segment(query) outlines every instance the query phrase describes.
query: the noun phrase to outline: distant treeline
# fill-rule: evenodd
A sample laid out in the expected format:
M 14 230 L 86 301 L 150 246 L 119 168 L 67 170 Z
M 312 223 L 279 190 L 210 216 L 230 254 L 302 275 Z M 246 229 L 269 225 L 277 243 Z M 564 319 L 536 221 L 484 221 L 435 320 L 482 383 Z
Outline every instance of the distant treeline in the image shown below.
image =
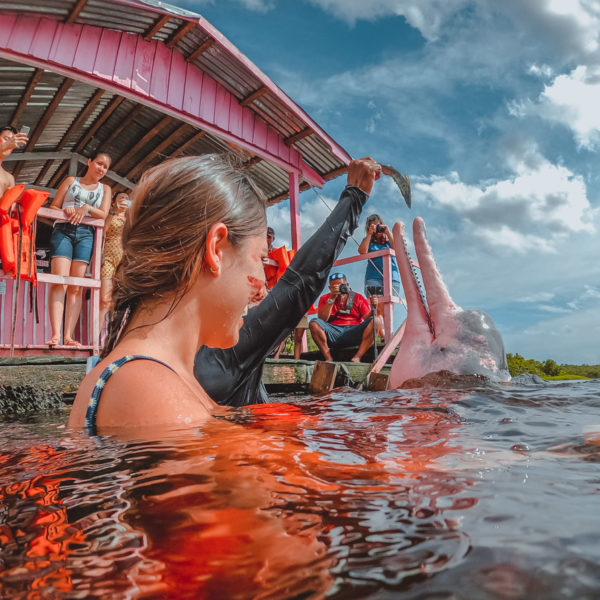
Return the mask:
M 581 365 L 557 364 L 552 358 L 542 362 L 532 359 L 526 359 L 517 353 L 513 355 L 509 353 L 507 355 L 508 366 L 511 376 L 515 376 L 523 373 L 529 373 L 536 374 L 543 378 L 600 378 L 600 365 Z

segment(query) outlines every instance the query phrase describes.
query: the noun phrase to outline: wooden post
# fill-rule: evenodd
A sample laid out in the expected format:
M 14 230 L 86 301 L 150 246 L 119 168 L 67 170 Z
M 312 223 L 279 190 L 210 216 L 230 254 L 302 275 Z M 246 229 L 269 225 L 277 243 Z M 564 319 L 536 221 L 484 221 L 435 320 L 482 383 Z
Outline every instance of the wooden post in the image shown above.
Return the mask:
M 99 321 L 100 303 L 100 297 L 101 289 L 96 286 L 91 289 L 92 319 L 92 338 L 91 342 L 93 355 L 96 356 L 99 354 L 100 346 L 100 331 L 101 325 Z M 94 246 L 92 261 L 92 279 L 100 281 L 103 233 L 103 227 L 95 227 Z
M 313 368 L 313 372 L 308 390 L 313 394 L 318 394 L 330 391 L 334 386 L 338 370 L 338 366 L 336 362 L 315 361 Z
M 292 248 L 297 251 L 301 244 L 300 216 L 299 199 L 299 178 L 298 173 L 294 171 L 295 172 L 289 172 L 289 187 L 290 209 L 291 226 Z
M 72 156 L 69 163 L 68 175 L 71 176 L 77 176 L 78 164 L 78 160 L 76 156 Z

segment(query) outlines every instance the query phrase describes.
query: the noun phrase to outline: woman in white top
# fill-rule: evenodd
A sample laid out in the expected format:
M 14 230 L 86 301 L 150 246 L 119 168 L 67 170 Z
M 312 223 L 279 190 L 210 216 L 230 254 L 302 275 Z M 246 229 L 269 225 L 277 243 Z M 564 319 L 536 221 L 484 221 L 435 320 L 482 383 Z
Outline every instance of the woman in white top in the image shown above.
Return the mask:
M 51 273 L 64 276 L 84 277 L 92 255 L 95 227 L 81 223 L 84 217 L 106 219 L 110 205 L 111 191 L 109 186 L 100 182 L 110 167 L 111 159 L 107 153 L 98 152 L 88 159 L 88 169 L 83 177 L 68 177 L 62 182 L 50 207 L 63 210 L 66 218 L 55 222 L 50 242 L 51 254 Z M 63 312 L 65 317 L 64 336 L 64 345 L 79 346 L 79 342 L 73 339 L 73 332 L 81 310 L 81 287 L 53 283 L 49 291 L 49 312 L 52 331 L 52 338 L 45 343 L 50 346 L 58 345 L 60 341 Z

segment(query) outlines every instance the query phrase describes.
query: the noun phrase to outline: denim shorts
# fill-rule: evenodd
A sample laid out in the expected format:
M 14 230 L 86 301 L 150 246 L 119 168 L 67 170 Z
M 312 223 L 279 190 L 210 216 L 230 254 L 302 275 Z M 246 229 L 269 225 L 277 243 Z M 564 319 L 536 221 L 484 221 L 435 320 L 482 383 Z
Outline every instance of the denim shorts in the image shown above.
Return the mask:
M 50 241 L 50 246 L 51 258 L 62 257 L 67 258 L 72 261 L 78 261 L 89 263 L 91 259 L 93 249 L 95 228 L 89 225 L 73 225 L 69 223 L 60 222 L 55 224 Z
M 370 288 L 374 288 L 376 287 L 381 288 L 376 292 L 382 292 L 373 295 L 382 296 L 383 294 L 383 280 L 377 279 L 371 279 L 365 280 L 364 287 L 365 293 L 365 297 L 368 298 L 372 295 Z M 397 281 L 392 281 L 392 291 L 393 295 L 397 296 L 402 297 L 401 290 L 401 283 Z
M 325 333 L 329 347 L 347 347 L 358 346 L 362 340 L 362 336 L 365 329 L 372 319 L 372 317 L 368 317 L 359 324 L 350 326 L 334 325 L 319 318 L 315 318 L 310 322 L 315 321 Z

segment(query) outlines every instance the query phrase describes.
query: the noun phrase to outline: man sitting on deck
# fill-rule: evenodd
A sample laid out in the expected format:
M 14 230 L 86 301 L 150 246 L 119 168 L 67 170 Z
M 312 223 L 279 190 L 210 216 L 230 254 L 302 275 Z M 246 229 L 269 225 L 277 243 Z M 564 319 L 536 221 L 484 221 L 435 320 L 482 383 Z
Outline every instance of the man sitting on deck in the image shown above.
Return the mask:
M 320 298 L 318 308 L 318 318 L 313 319 L 309 325 L 312 337 L 326 361 L 333 361 L 329 347 L 336 348 L 358 346 L 358 350 L 352 358 L 351 362 L 359 362 L 364 354 L 373 344 L 373 325 L 371 316 L 371 307 L 368 301 L 360 294 L 351 290 L 348 286 L 346 277 L 343 273 L 335 272 L 329 276 L 329 285 L 330 293 L 326 294 Z

